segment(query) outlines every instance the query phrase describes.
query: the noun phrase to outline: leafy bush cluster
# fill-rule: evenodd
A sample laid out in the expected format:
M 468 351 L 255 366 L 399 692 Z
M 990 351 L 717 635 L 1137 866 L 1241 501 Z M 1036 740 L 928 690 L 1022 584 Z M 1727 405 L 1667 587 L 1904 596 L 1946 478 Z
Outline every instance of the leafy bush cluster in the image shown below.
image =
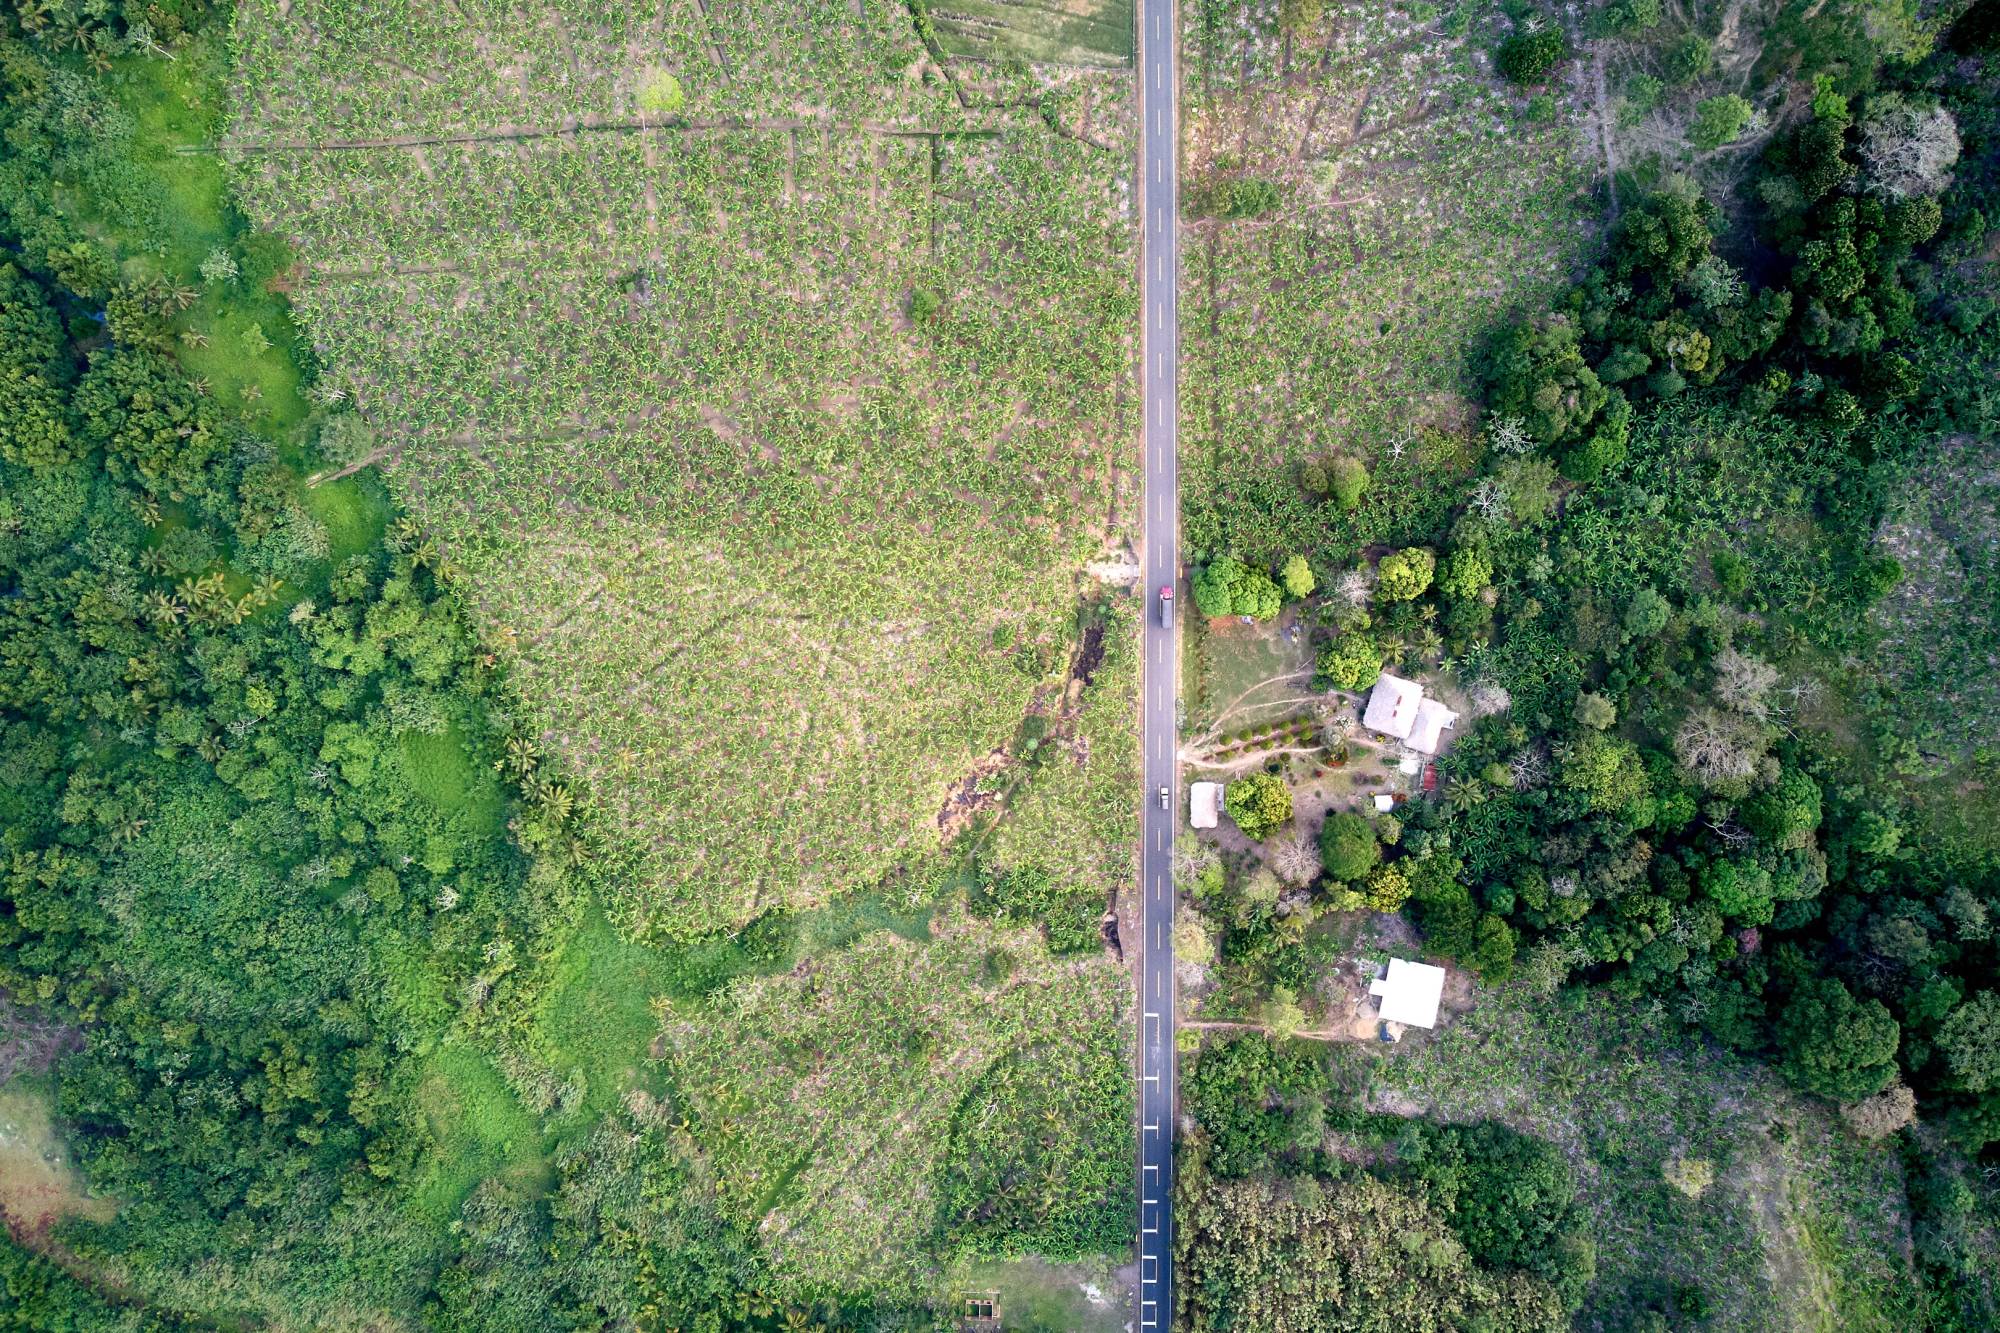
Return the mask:
M 1197 1128 L 1182 1158 L 1177 1197 L 1182 1309 L 1194 1328 L 1298 1329 L 1362 1325 L 1362 1310 L 1390 1308 L 1422 1322 L 1505 1318 L 1506 1328 L 1565 1328 L 1594 1272 L 1594 1253 L 1569 1167 L 1553 1145 L 1491 1123 L 1456 1125 L 1363 1115 L 1324 1051 L 1250 1035 L 1205 1045 L 1185 1077 L 1186 1108 Z M 1363 1172 L 1333 1146 L 1341 1139 L 1384 1147 L 1372 1169 Z

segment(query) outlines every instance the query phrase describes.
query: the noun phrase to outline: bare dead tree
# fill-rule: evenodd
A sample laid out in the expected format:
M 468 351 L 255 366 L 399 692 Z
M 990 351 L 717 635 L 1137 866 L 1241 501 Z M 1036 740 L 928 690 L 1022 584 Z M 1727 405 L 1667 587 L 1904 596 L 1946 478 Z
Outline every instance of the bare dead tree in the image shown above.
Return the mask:
M 1770 713 L 1769 695 L 1778 682 L 1778 673 L 1774 667 L 1761 659 L 1741 652 L 1732 646 L 1716 656 L 1714 695 L 1723 705 L 1747 716 L 1762 719 Z
M 1310 884 L 1322 868 L 1318 851 L 1304 835 L 1296 833 L 1273 840 L 1267 847 L 1264 860 L 1272 871 L 1287 885 L 1301 887 Z
M 1960 156 L 1961 143 L 1954 118 L 1943 107 L 1921 108 L 1894 94 L 1875 99 L 1860 127 L 1859 155 L 1864 166 L 1867 188 L 1896 199 L 1939 194 L 1951 183 L 1951 169 Z
M 1705 787 L 1749 778 L 1754 772 L 1764 749 L 1763 726 L 1754 720 L 1735 713 L 1704 706 L 1691 711 L 1675 734 L 1674 747 L 1682 766 Z

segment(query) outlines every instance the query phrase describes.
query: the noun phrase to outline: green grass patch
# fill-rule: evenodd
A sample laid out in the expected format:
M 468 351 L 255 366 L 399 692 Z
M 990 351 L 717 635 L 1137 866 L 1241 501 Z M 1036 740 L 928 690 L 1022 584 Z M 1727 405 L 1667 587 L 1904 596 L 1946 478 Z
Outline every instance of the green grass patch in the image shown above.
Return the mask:
M 504 813 L 504 797 L 499 783 L 490 772 L 475 764 L 466 736 L 455 723 L 439 734 L 404 731 L 398 742 L 405 772 L 413 788 L 443 813 L 464 815 L 469 823 L 494 826 L 496 834 Z
M 965 1295 L 995 1293 L 1005 1327 L 1013 1333 L 1118 1333 L 1129 1326 L 1129 1294 L 1108 1270 L 1088 1265 L 1057 1265 L 1035 1257 L 1016 1260 L 970 1264 L 954 1275 L 956 1288 Z
M 593 909 L 555 962 L 552 981 L 535 1018 L 535 1031 L 560 1075 L 581 1071 L 586 1083 L 577 1121 L 588 1126 L 617 1105 L 625 1092 L 632 1087 L 657 1088 L 647 1069 L 648 1048 L 658 1029 L 651 1000 L 676 989 L 679 969 L 675 952 L 623 939 L 600 911 Z
M 327 529 L 330 545 L 329 563 L 336 564 L 374 548 L 386 529 L 392 510 L 392 504 L 379 483 L 356 475 L 306 489 L 302 498 L 305 508 Z
M 1095 66 L 1129 63 L 1134 49 L 1133 18 L 1136 7 L 1127 0 L 1022 0 L 929 0 L 926 8 L 941 45 L 951 54 L 989 61 L 1016 59 L 1032 62 Z
M 1273 625 L 1244 626 L 1234 622 L 1204 631 L 1197 668 L 1202 674 L 1197 691 L 1206 704 L 1206 716 L 1189 718 L 1195 727 L 1218 723 L 1231 730 L 1272 723 L 1297 714 L 1307 707 L 1306 688 L 1313 663 L 1308 632 L 1301 626 L 1295 643 Z
M 208 381 L 211 393 L 239 407 L 278 437 L 303 421 L 311 410 L 302 395 L 303 379 L 300 368 L 284 344 L 293 337 L 285 308 L 275 299 L 244 293 L 237 284 L 211 285 L 181 323 L 182 330 L 197 333 L 206 343 L 182 344 L 179 355 L 191 374 Z
M 480 1181 L 498 1175 L 526 1196 L 540 1194 L 551 1180 L 537 1119 L 517 1100 L 493 1065 L 480 1053 L 465 1047 L 447 1047 L 425 1062 L 415 1090 L 419 1112 L 432 1137 L 433 1149 L 412 1194 L 412 1206 L 422 1217 L 441 1222 L 449 1218 Z

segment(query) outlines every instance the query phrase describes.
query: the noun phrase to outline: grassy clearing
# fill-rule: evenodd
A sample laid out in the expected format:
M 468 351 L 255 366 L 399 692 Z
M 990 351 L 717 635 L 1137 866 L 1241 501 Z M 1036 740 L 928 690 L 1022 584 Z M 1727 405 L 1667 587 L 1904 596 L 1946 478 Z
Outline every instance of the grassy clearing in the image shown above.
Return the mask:
M 674 989 L 674 961 L 657 949 L 623 940 L 600 913 L 592 912 L 555 962 L 551 982 L 535 1018 L 535 1031 L 555 1067 L 563 1073 L 582 1072 L 585 1089 L 576 1109 L 581 1123 L 594 1124 L 618 1106 L 628 1089 L 658 1090 L 646 1066 L 648 1048 L 659 1027 L 651 1009 L 653 998 Z
M 1414 1040 L 1374 1063 L 1372 1100 L 1378 1108 L 1458 1120 L 1495 1118 L 1561 1144 L 1580 1175 L 1579 1195 L 1594 1212 L 1599 1271 L 1578 1324 L 1585 1329 L 1620 1330 L 1669 1292 L 1698 1292 L 1713 1329 L 1886 1329 L 1910 1326 L 1916 1318 L 1901 1164 L 1893 1145 L 1870 1147 L 1851 1139 L 1824 1106 L 1790 1093 L 1766 1067 L 1701 1045 L 1668 1043 L 1648 1013 L 1587 992 L 1572 992 L 1554 1001 L 1531 1003 L 1512 993 L 1485 994 L 1473 1012 L 1427 1038 Z M 1704 1160 L 1714 1167 L 1714 1183 L 1696 1199 L 1679 1192 L 1662 1179 L 1670 1162 Z
M 1088 1266 L 1056 1265 L 1035 1258 L 968 1265 L 952 1279 L 966 1293 L 996 1293 L 1006 1328 L 1024 1333 L 1122 1333 L 1130 1321 L 1131 1290 L 1110 1272 Z
M 1196 733 L 1218 725 L 1234 730 L 1276 722 L 1300 712 L 1312 666 L 1310 637 L 1302 625 L 1294 641 L 1280 626 L 1224 623 L 1203 628 L 1193 666 L 1196 676 L 1189 684 L 1189 725 Z
M 0 1218 L 17 1235 L 40 1237 L 51 1226 L 75 1217 L 95 1223 L 109 1223 L 116 1211 L 116 1201 L 87 1196 L 52 1121 L 51 1092 L 46 1077 L 19 1076 L 0 1085 Z
M 1882 703 L 1897 718 L 1893 731 L 1913 743 L 1932 779 L 1911 788 L 1932 815 L 1978 845 L 1992 846 L 2000 835 L 2000 822 L 1990 818 L 1995 804 L 1994 764 L 2000 763 L 2000 674 L 1992 668 L 1992 625 L 1971 609 L 1994 606 L 2000 597 L 2000 442 L 1957 436 L 1922 466 L 1878 534 L 1878 548 L 1898 561 L 1904 571 L 1898 584 L 1870 613 L 1878 634 L 1871 660 L 1890 695 Z
M 309 488 L 301 499 L 308 512 L 324 526 L 328 535 L 330 562 L 335 564 L 372 548 L 383 537 L 391 512 L 391 503 L 378 481 L 363 477 L 352 477 Z
M 497 1176 L 522 1194 L 532 1196 L 545 1190 L 550 1181 L 539 1120 L 520 1103 L 499 1072 L 483 1055 L 467 1046 L 445 1047 L 423 1064 L 414 1089 L 416 1108 L 432 1139 L 429 1157 L 412 1191 L 411 1207 L 418 1215 L 438 1225 L 449 1221 L 475 1185 Z
M 1184 183 L 1183 369 L 1187 410 L 1184 494 L 1190 544 L 1197 549 L 1237 542 L 1250 554 L 1396 540 L 1396 532 L 1427 530 L 1407 512 L 1449 479 L 1450 447 L 1427 439 L 1419 427 L 1455 428 L 1465 420 L 1469 357 L 1484 327 L 1506 308 L 1540 299 L 1564 277 L 1589 238 L 1595 214 L 1569 99 L 1529 104 L 1490 74 L 1486 23 L 1467 25 L 1468 9 L 1438 20 L 1435 6 L 1329 4 L 1314 31 L 1282 35 L 1275 0 L 1200 0 L 1183 7 L 1187 91 Z M 1371 497 L 1354 517 L 1296 493 L 1292 469 L 1305 458 L 1343 453 L 1362 459 L 1376 474 Z M 1214 203 L 1235 189 L 1247 202 L 1233 218 Z M 1273 514 L 1265 530 L 1245 531 L 1242 523 L 1259 510 Z
M 497 91 L 467 30 L 400 17 L 316 23 L 312 4 L 246 22 L 230 150 L 252 212 L 295 239 L 308 270 L 298 300 L 342 387 L 400 449 L 391 483 L 449 555 L 528 702 L 533 730 L 606 800 L 637 888 L 607 905 L 621 929 L 679 940 L 738 925 L 769 907 L 823 903 L 935 848 L 946 790 L 1007 738 L 1066 655 L 1076 568 L 1103 543 L 1129 446 L 1130 248 L 1124 79 L 1075 73 L 1055 92 L 1024 74 L 954 92 L 902 78 L 923 59 L 913 25 L 892 8 L 748 1 L 656 17 L 650 5 L 585 14 L 543 6 L 570 38 L 562 76 Z M 642 127 L 629 59 L 636 40 L 683 85 L 685 114 Z M 469 141 L 317 150 L 442 134 Z M 1045 108 L 987 106 L 988 96 L 1037 98 Z M 582 117 L 601 128 L 555 135 Z
M 463 816 L 469 826 L 497 831 L 504 821 L 505 793 L 491 771 L 478 766 L 463 730 L 454 723 L 438 733 L 405 732 L 398 740 L 403 766 L 414 788 L 443 813 Z

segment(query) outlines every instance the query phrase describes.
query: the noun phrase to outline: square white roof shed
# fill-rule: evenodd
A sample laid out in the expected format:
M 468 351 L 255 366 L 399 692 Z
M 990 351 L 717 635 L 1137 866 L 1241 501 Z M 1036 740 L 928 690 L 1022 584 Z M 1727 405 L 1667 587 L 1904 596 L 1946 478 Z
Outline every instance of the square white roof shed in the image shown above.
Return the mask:
M 1430 1029 L 1436 1024 L 1446 972 L 1443 968 L 1400 959 L 1391 959 L 1386 976 L 1370 981 L 1370 993 L 1380 998 L 1379 1015 L 1383 1021 Z
M 1192 827 L 1198 829 L 1211 829 L 1218 827 L 1218 816 L 1222 801 L 1223 787 L 1221 783 L 1198 781 L 1189 786 L 1189 820 Z

